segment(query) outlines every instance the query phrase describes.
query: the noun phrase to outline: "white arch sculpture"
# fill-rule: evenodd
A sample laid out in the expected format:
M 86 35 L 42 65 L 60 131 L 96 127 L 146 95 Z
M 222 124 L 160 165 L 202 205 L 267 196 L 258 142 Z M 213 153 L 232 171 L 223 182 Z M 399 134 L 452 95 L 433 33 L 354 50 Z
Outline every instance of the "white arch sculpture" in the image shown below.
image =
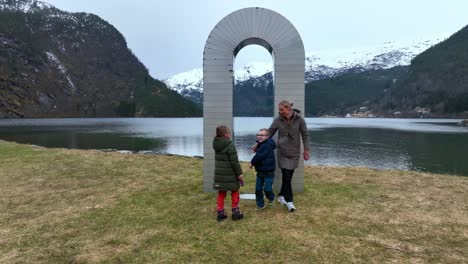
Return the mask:
M 304 100 L 305 94 L 304 87 L 305 55 L 302 40 L 298 32 L 290 22 L 283 16 L 271 10 L 257 7 L 252 7 L 238 10 L 224 17 L 212 30 L 205 44 L 203 62 L 204 102 L 203 136 L 204 160 L 204 191 L 208 192 L 213 191 L 214 153 L 212 142 L 217 125 L 226 125 L 233 129 L 233 113 L 234 59 L 240 50 L 247 45 L 257 44 L 266 48 L 273 57 L 274 67 L 274 105 L 275 113 L 278 113 L 278 103 L 282 100 L 289 100 L 294 103 L 294 107 L 304 112 Z M 301 159 L 299 166 L 295 171 L 292 184 L 293 191 L 302 193 L 304 184 L 303 171 L 303 160 Z M 278 169 L 275 178 L 275 187 L 276 191 L 281 185 L 281 177 Z

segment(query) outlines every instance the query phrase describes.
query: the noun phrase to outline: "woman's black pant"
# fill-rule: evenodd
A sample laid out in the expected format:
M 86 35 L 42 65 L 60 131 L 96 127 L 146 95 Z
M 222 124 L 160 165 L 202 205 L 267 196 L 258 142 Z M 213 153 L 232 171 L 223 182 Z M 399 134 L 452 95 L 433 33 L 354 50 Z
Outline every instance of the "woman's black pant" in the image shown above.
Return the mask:
M 282 182 L 281 189 L 279 195 L 283 195 L 286 201 L 287 202 L 293 202 L 293 198 L 292 187 L 291 183 L 294 171 L 295 170 L 282 169 L 284 168 L 281 169 L 282 173 Z

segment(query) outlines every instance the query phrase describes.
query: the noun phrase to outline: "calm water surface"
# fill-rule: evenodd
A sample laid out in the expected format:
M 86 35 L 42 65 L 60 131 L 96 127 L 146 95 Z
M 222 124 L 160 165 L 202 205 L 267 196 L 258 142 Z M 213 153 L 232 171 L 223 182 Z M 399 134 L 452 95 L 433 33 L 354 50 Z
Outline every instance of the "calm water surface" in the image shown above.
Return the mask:
M 447 119 L 365 119 L 343 118 L 307 118 L 312 156 L 305 164 L 341 166 L 363 166 L 381 169 L 392 169 L 411 170 L 462 175 L 468 175 L 468 128 L 455 126 L 461 120 Z M 203 122 L 202 118 L 112 118 L 98 119 L 0 119 L 0 139 L 49 147 L 57 147 L 90 149 L 152 150 L 160 153 L 170 153 L 191 156 L 203 156 L 202 140 Z M 241 160 L 249 160 L 252 156 L 249 149 L 255 139 L 255 135 L 259 128 L 269 126 L 273 118 L 235 118 L 234 131 L 236 144 Z

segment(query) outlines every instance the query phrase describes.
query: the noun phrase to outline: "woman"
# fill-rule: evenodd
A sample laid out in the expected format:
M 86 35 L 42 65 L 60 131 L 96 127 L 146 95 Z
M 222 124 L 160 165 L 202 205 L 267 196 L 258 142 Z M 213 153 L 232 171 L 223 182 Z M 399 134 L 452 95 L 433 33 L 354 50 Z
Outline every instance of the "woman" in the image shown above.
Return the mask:
M 304 160 L 308 160 L 310 158 L 309 151 L 308 133 L 306 123 L 299 110 L 291 108 L 294 104 L 286 100 L 284 100 L 279 103 L 279 116 L 275 118 L 268 130 L 271 137 L 278 131 L 277 144 L 277 155 L 278 165 L 282 173 L 282 184 L 278 199 L 278 202 L 282 205 L 286 205 L 290 213 L 296 209 L 293 203 L 293 196 L 291 183 L 294 170 L 298 167 L 300 155 L 300 141 L 302 137 L 304 149 L 303 156 Z

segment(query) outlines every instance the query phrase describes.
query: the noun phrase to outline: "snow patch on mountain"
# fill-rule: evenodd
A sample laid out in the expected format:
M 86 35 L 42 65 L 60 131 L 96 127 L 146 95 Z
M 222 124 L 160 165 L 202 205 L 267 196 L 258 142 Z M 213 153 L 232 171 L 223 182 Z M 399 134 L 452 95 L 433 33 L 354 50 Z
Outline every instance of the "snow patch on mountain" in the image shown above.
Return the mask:
M 0 10 L 4 10 L 17 11 L 26 13 L 29 12 L 34 12 L 40 10 L 49 9 L 53 7 L 53 6 L 47 3 L 39 1 L 33 0 L 3 0 L 1 1 L 0 2 Z
M 84 24 L 89 23 L 89 19 L 93 19 L 93 15 L 88 13 L 79 13 L 84 15 L 79 18 L 73 13 L 60 10 L 49 4 L 41 1 L 35 0 L 0 0 L 0 10 L 5 10 L 13 12 L 33 13 L 36 12 L 44 12 L 44 15 L 49 19 L 61 19 L 67 22 L 74 24 L 78 29 Z M 98 20 L 93 21 L 95 28 L 105 30 L 108 26 L 108 25 Z M 51 23 L 45 28 L 50 29 L 52 23 Z M 72 26 L 73 30 L 76 28 Z
M 77 88 L 68 74 L 66 69 L 62 62 L 58 59 L 56 55 L 51 52 L 47 51 L 45 52 L 48 58 L 52 63 L 56 65 L 57 69 L 65 76 L 68 82 L 70 90 L 70 93 L 73 94 L 76 92 Z
M 252 78 L 259 77 L 265 74 L 265 73 L 273 71 L 273 67 L 272 63 L 260 62 L 255 62 L 248 64 L 239 69 L 235 70 L 235 76 L 236 76 L 235 80 L 236 82 L 240 82 L 245 81 Z
M 181 94 L 183 94 L 185 90 L 198 90 L 202 91 L 203 83 L 203 71 L 200 67 L 189 71 L 177 74 L 167 79 L 163 80 L 167 86 Z
M 178 92 L 179 94 L 186 95 L 194 91 L 203 92 L 203 71 L 200 67 L 186 72 L 181 73 L 174 75 L 167 79 L 163 80 L 168 87 Z M 252 78 L 259 77 L 263 75 L 268 72 L 272 72 L 272 64 L 263 62 L 255 62 L 247 65 L 236 71 L 235 72 L 235 83 L 240 82 L 248 80 Z

